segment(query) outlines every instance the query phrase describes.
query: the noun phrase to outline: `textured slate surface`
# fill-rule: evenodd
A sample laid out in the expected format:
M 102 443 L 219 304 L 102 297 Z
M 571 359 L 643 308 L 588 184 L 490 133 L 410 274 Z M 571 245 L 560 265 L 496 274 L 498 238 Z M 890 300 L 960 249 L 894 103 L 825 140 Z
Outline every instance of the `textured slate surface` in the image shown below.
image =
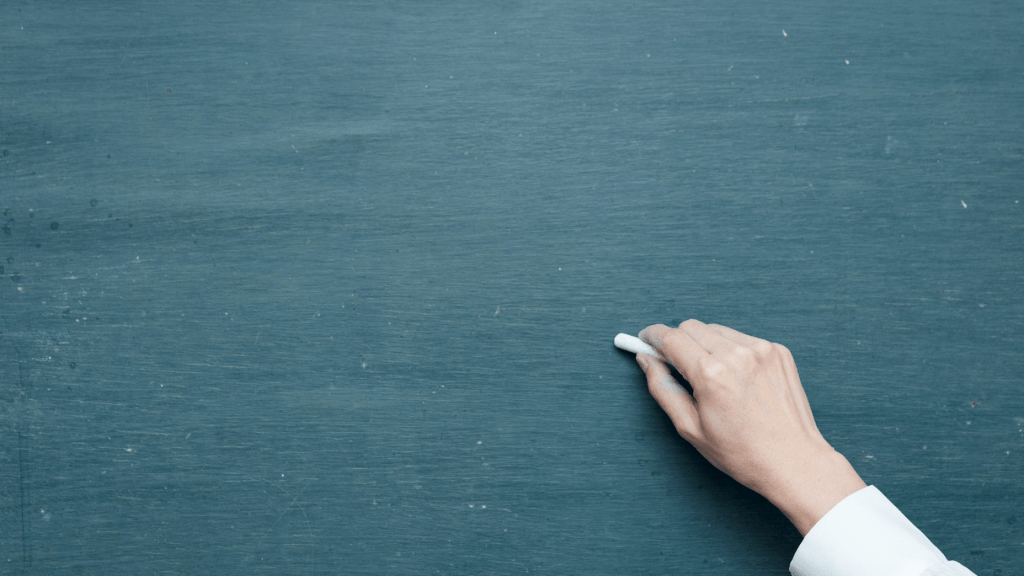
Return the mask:
M 947 553 L 983 575 L 1020 574 L 1024 559 L 1024 294 L 1024 169 L 1024 5 L 1012 2 L 505 2 L 41 3 L 10 0 L 0 4 L 0 498 L 0 574 L 784 574 L 800 537 L 770 505 L 710 467 L 679 437 L 649 397 L 633 361 L 610 345 L 614 333 L 694 317 L 735 327 L 792 348 L 823 434 Z

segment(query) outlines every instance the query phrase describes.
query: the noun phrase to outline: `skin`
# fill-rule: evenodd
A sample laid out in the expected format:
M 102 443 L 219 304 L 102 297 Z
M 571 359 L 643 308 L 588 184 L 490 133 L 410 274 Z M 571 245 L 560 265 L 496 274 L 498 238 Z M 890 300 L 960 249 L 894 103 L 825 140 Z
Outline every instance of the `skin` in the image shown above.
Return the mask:
M 653 324 L 641 332 L 640 338 L 664 355 L 694 389 L 692 395 L 676 381 L 666 364 L 647 354 L 637 354 L 637 362 L 645 372 L 651 394 L 670 417 L 680 435 L 698 450 L 712 465 L 769 500 L 786 515 L 802 535 L 806 535 L 827 512 L 847 496 L 867 486 L 846 459 L 831 447 L 817 428 L 790 351 L 782 345 L 759 339 L 726 327 L 691 319 L 674 328 Z

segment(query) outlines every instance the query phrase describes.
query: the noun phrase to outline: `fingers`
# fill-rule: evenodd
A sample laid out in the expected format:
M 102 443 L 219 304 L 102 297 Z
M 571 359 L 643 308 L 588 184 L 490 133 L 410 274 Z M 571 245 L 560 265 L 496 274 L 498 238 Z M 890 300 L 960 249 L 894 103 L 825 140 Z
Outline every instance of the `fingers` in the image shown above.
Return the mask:
M 687 334 L 702 347 L 713 355 L 721 357 L 730 354 L 735 353 L 737 343 L 724 335 L 721 331 L 694 319 L 690 319 L 680 324 L 679 329 Z
M 692 443 L 700 436 L 699 415 L 693 397 L 673 378 L 667 366 L 652 356 L 645 354 L 637 354 L 637 360 L 647 376 L 649 391 L 673 422 L 676 429 L 683 438 Z
M 721 325 L 704 323 L 691 318 L 681 324 L 677 330 L 663 325 L 653 325 L 641 332 L 640 338 L 651 345 L 671 362 L 694 388 L 694 396 L 699 399 L 725 383 L 719 381 L 722 370 L 726 367 L 745 373 L 766 362 L 775 362 L 781 359 L 780 346 Z
M 757 338 L 743 333 L 731 328 L 717 324 L 708 324 L 707 326 L 713 329 L 725 337 L 740 344 L 751 346 L 763 340 Z
M 660 324 L 646 327 L 639 335 L 640 339 L 649 344 L 671 362 L 691 385 L 695 385 L 696 373 L 699 363 L 709 356 L 708 352 L 684 332 Z
M 707 325 L 714 329 L 727 338 L 752 351 L 754 356 L 759 359 L 764 360 L 774 357 L 781 358 L 789 358 L 792 364 L 788 349 L 778 344 L 774 344 L 766 340 L 754 337 L 724 326 L 715 324 Z

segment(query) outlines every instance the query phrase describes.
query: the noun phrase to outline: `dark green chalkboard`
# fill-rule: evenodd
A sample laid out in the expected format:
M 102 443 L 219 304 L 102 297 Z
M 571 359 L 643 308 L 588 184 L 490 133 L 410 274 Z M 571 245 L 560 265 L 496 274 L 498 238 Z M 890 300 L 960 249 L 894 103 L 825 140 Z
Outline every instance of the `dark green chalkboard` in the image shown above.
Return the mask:
M 632 357 L 612 348 L 613 334 L 696 317 L 783 343 L 793 351 L 821 430 L 840 450 L 948 555 L 983 575 L 1019 575 L 1024 561 L 1024 52 L 1024 3 L 991 1 L 881 2 L 37 2 L 6 0 L 0 10 L 0 574 L 587 574 L 783 575 L 800 538 L 779 511 L 711 467 L 679 437 L 648 395 Z

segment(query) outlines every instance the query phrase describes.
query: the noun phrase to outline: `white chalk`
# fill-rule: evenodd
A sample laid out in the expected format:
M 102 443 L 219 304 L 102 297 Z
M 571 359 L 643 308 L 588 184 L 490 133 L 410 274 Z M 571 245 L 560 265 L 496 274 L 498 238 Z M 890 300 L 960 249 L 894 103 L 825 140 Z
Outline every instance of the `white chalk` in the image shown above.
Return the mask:
M 650 355 L 664 362 L 668 362 L 660 353 L 638 338 L 622 333 L 615 336 L 614 343 L 617 348 L 638 354 L 643 353 Z

